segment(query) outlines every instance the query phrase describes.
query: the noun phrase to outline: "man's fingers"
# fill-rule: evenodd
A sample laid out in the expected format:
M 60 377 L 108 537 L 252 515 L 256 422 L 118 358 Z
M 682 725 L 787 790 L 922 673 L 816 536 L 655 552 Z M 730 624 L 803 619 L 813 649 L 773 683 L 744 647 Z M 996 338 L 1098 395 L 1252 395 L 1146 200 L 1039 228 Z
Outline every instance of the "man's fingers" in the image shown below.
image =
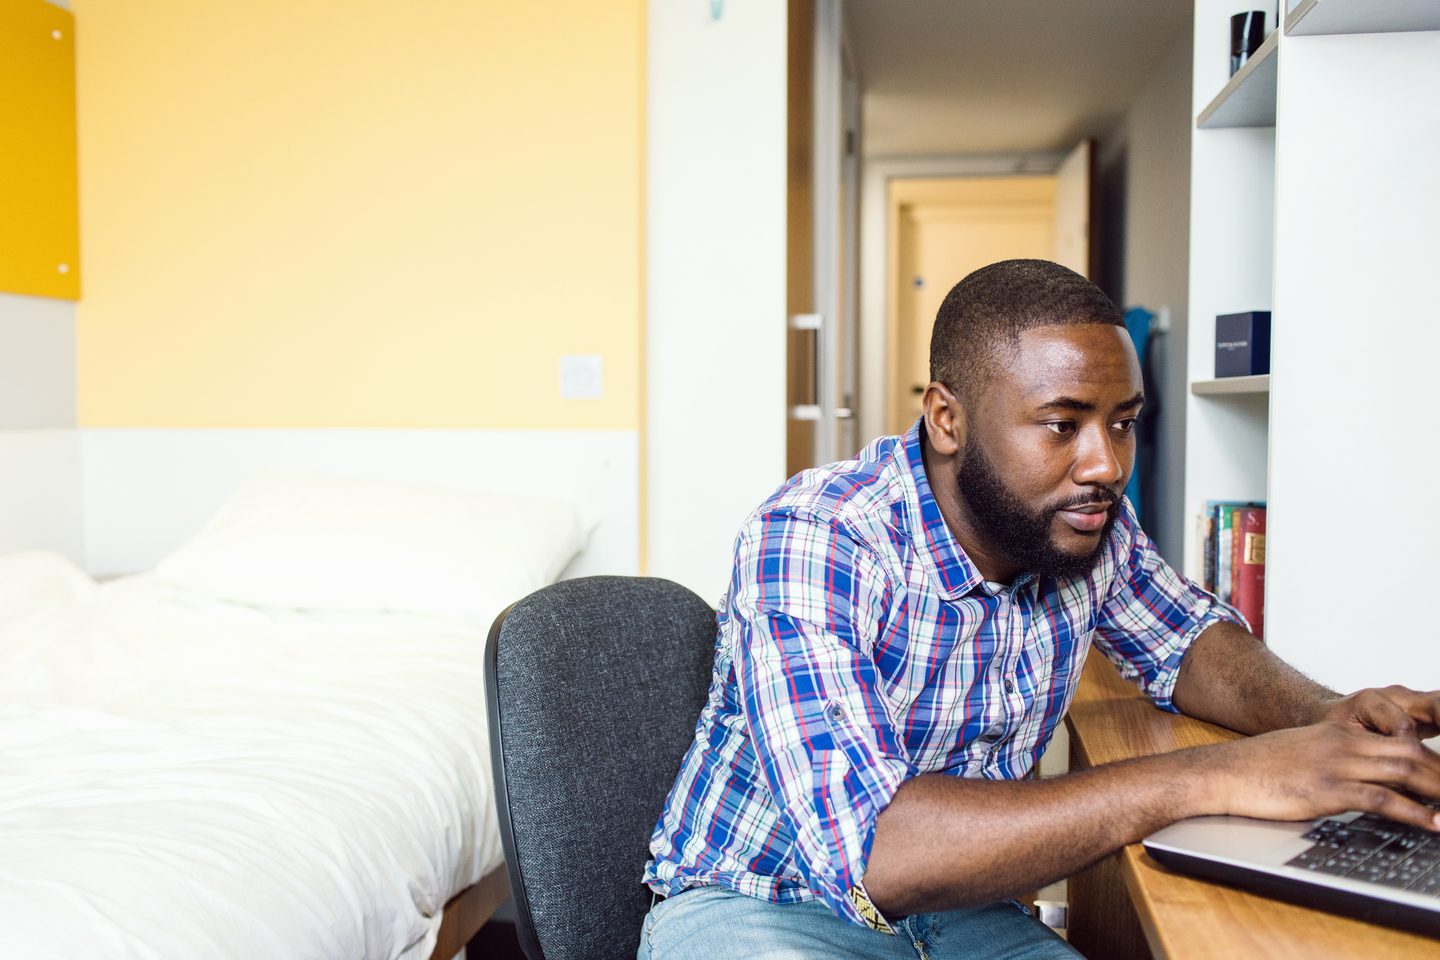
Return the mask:
M 1440 691 L 1423 692 L 1398 686 L 1387 688 L 1385 692 L 1410 715 L 1417 725 L 1417 733 L 1422 738 L 1428 738 L 1440 733 Z
M 1347 698 L 1344 702 L 1353 722 L 1377 732 L 1393 736 L 1428 738 L 1440 733 L 1440 691 L 1423 692 L 1396 685 L 1380 689 L 1367 689 L 1359 691 Z
M 1416 720 L 1408 709 L 1395 699 L 1392 692 L 1395 688 L 1385 691 L 1369 689 L 1359 692 L 1352 703 L 1352 710 L 1357 721 L 1365 727 L 1386 735 L 1412 737 L 1416 735 Z
M 1426 806 L 1408 798 L 1394 790 L 1379 784 L 1355 784 L 1350 796 L 1350 805 L 1354 809 L 1378 814 L 1398 822 L 1405 823 L 1436 832 L 1440 832 L 1440 815 Z
M 1403 789 L 1425 798 L 1440 799 L 1440 757 L 1413 739 L 1371 737 L 1366 745 L 1364 754 L 1356 758 L 1353 764 L 1347 766 L 1346 774 L 1355 781 L 1382 784 Z

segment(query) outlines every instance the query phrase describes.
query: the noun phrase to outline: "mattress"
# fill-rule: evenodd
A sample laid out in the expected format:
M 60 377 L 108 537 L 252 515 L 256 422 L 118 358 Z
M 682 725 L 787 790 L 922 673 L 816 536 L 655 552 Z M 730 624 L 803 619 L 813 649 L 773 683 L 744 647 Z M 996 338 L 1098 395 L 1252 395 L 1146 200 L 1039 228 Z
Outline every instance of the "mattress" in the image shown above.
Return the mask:
M 422 958 L 431 954 L 445 901 L 502 862 L 491 792 L 482 672 L 485 627 L 479 623 L 399 614 L 319 614 L 210 601 L 145 575 L 97 585 L 58 555 L 22 554 L 0 558 L 0 957 L 231 957 Z

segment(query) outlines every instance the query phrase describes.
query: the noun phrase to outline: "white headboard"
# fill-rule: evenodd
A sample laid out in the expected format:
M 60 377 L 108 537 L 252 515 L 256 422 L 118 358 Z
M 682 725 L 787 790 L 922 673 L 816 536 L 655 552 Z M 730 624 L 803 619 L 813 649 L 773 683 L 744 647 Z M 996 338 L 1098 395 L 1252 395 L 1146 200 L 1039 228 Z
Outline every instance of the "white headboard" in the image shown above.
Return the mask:
M 631 574 L 638 573 L 638 441 L 636 431 L 352 429 L 81 429 L 84 567 L 96 576 L 146 571 L 198 530 L 246 475 L 260 469 L 419 482 L 453 487 L 569 497 L 602 518 L 585 552 L 564 572 L 567 577 L 598 573 Z

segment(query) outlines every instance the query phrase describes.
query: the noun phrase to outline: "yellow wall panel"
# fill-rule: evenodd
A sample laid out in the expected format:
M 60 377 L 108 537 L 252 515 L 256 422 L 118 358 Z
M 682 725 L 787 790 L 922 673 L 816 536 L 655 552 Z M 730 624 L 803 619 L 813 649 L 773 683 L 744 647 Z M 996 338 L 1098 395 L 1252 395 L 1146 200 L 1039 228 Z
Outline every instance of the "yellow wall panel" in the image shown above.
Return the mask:
M 77 311 L 78 412 L 81 426 L 174 427 L 349 427 L 638 428 L 640 398 L 643 184 L 644 0 L 590 2 L 295 0 L 74 0 L 80 31 L 78 78 L 85 295 Z M 605 390 L 598 400 L 561 400 L 558 357 L 574 352 L 603 355 Z
M 0 0 L 0 291 L 70 299 L 79 297 L 74 19 L 71 13 L 42 0 Z

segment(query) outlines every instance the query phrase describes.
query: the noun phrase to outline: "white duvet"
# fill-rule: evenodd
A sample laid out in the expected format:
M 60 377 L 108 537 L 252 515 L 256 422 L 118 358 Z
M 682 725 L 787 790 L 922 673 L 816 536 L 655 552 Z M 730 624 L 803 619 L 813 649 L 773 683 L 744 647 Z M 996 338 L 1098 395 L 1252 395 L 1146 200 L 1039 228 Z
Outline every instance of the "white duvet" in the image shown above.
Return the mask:
M 149 577 L 128 578 L 99 586 L 58 556 L 32 553 L 0 557 L 0 958 L 383 958 L 429 956 L 447 899 L 502 862 L 489 783 L 482 668 L 483 626 L 400 615 L 318 615 L 205 602 Z

